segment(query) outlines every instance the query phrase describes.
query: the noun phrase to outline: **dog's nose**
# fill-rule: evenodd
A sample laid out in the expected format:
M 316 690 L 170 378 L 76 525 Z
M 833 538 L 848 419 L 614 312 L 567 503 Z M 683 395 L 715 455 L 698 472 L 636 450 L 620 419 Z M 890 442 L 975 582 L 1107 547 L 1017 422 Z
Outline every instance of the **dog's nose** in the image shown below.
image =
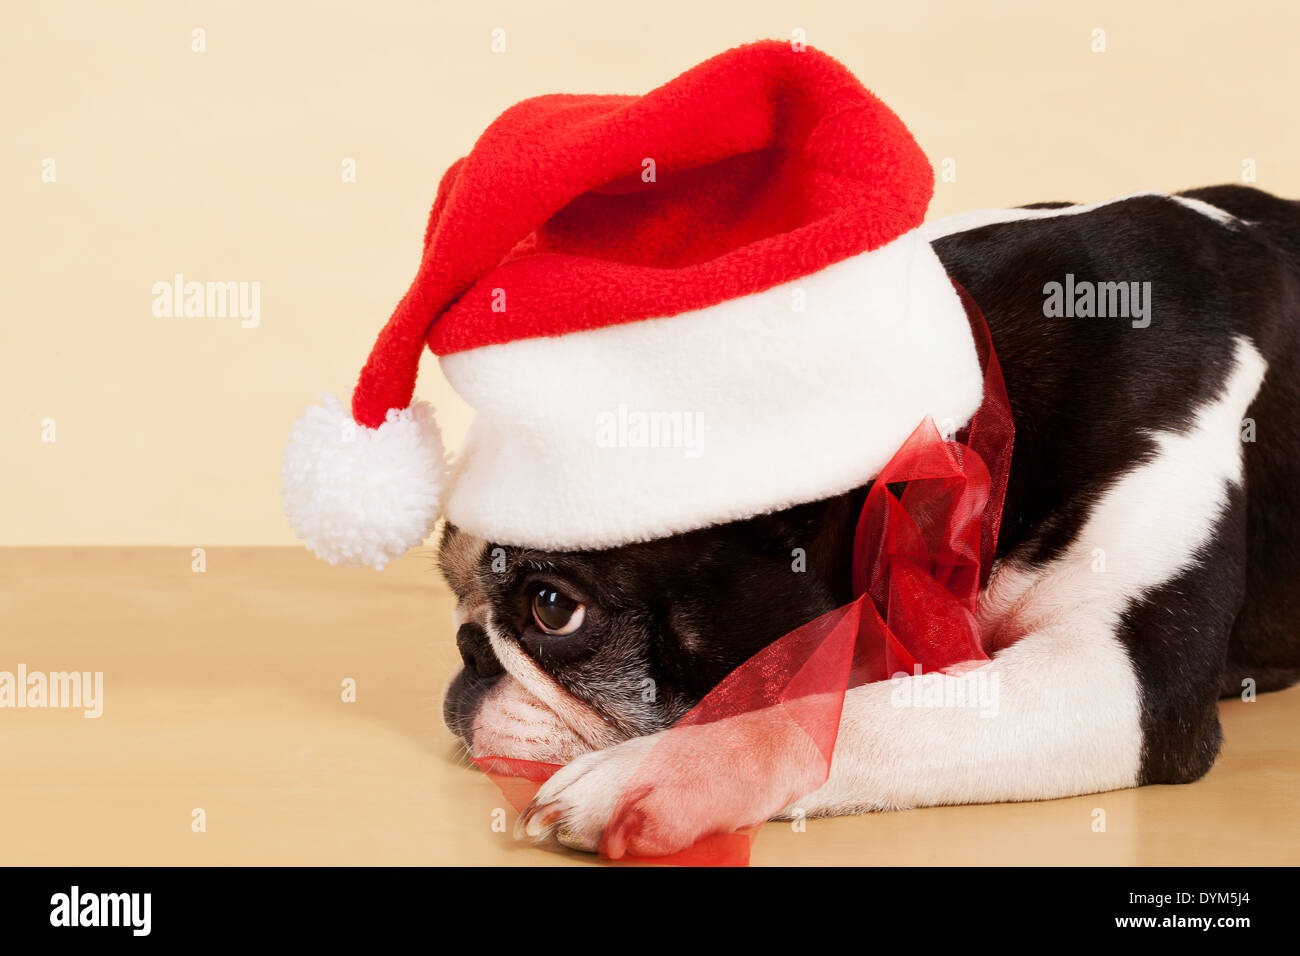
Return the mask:
M 490 678 L 503 673 L 503 668 L 492 650 L 487 634 L 480 625 L 467 621 L 459 627 L 457 634 L 457 644 L 467 671 L 480 678 Z

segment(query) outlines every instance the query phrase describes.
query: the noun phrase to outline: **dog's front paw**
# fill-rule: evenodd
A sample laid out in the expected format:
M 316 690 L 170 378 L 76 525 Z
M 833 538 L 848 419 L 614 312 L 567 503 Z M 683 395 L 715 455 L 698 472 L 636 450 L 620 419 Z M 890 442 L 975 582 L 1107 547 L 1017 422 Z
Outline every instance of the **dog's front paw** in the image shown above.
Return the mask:
M 540 842 L 552 837 L 565 846 L 590 852 L 598 851 L 603 832 L 623 792 L 636 771 L 662 734 L 635 738 L 609 748 L 584 754 L 560 769 L 544 783 L 516 821 L 515 836 Z
M 542 840 L 552 836 L 563 845 L 592 852 L 602 848 L 609 858 L 666 856 L 687 848 L 703 837 L 761 824 L 816 786 L 815 763 L 806 752 L 806 734 L 793 741 L 784 728 L 759 714 L 670 730 L 638 738 L 582 756 L 555 773 L 539 790 L 516 822 L 516 836 Z

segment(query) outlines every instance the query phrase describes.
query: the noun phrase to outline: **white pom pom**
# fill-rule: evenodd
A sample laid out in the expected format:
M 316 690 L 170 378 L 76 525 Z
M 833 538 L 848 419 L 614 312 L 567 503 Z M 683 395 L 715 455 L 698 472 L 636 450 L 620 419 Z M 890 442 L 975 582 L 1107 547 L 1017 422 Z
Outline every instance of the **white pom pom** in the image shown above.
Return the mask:
M 415 402 L 405 410 L 390 409 L 385 422 L 376 429 L 361 427 L 333 394 L 321 395 L 322 405 L 310 405 L 292 427 L 282 461 L 282 494 L 284 510 L 295 532 L 315 554 L 330 563 L 382 568 L 392 559 L 423 542 L 437 522 L 446 463 L 443 446 L 431 406 L 425 402 Z

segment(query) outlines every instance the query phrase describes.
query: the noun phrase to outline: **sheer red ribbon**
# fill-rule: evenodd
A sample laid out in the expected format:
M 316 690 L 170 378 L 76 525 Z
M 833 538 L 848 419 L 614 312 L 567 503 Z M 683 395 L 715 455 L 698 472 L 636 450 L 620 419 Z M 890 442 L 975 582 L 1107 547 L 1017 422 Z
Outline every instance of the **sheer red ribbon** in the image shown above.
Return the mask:
M 946 440 L 929 417 L 921 423 L 874 480 L 860 514 L 853 543 L 853 601 L 794 630 L 744 662 L 657 740 L 634 772 L 605 828 L 601 851 L 605 858 L 691 865 L 746 865 L 753 832 L 771 813 L 818 789 L 828 778 L 846 690 L 895 675 L 964 669 L 989 659 L 975 617 L 977 598 L 989 575 L 1000 524 L 1015 430 L 1003 379 L 984 318 L 965 290 L 959 287 L 984 372 L 984 400 L 965 430 Z M 518 810 L 559 766 L 498 757 L 476 758 Z M 711 815 L 705 803 L 725 801 L 732 820 L 750 819 L 751 829 L 705 836 L 685 850 L 664 855 Z M 661 787 L 684 767 L 698 767 L 703 761 L 711 768 L 708 786 Z M 777 780 L 786 791 L 775 795 L 771 788 Z M 655 807 L 654 800 L 676 802 Z

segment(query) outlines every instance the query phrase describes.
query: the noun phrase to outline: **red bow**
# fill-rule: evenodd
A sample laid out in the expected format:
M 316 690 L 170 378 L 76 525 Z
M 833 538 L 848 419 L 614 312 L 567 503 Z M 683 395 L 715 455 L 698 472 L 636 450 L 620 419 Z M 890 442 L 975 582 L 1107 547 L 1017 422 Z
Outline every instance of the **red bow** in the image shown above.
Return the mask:
M 854 541 L 853 584 L 855 600 L 794 630 L 741 664 L 656 742 L 623 792 L 603 835 L 602 855 L 617 859 L 660 843 L 638 803 L 669 771 L 695 756 L 711 725 L 728 718 L 745 717 L 745 732 L 757 740 L 791 742 L 780 754 L 780 780 L 789 782 L 790 802 L 819 788 L 828 776 L 846 690 L 895 675 L 938 671 L 989 659 L 975 616 L 978 595 L 989 577 L 1002 512 L 1015 432 L 1003 379 L 984 319 L 969 295 L 958 286 L 984 370 L 984 400 L 964 431 L 948 441 L 927 417 L 876 477 L 860 513 Z M 559 766 L 484 756 L 475 762 L 492 776 L 518 810 Z M 688 849 L 653 862 L 694 865 L 747 864 L 752 831 L 707 836 Z M 772 770 L 755 764 L 756 773 Z M 735 734 L 719 735 L 734 743 Z

